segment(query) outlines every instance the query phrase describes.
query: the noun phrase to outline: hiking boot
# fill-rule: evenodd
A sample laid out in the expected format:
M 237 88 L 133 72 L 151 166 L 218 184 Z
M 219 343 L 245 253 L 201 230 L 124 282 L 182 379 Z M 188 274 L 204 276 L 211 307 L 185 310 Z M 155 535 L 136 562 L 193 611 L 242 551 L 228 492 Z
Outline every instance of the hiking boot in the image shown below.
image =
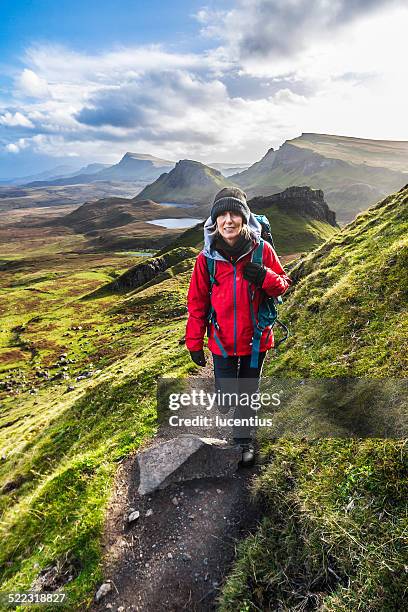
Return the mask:
M 242 452 L 242 458 L 239 464 L 243 467 L 250 467 L 254 465 L 255 461 L 255 451 L 253 441 L 250 439 L 234 439 L 235 443 L 240 445 Z

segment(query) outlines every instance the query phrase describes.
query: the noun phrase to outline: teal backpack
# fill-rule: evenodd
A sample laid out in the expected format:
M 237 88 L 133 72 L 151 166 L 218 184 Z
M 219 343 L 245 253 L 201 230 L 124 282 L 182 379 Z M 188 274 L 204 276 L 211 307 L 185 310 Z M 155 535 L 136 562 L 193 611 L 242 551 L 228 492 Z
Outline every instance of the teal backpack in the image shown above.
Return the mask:
M 275 349 L 289 337 L 289 331 L 287 326 L 278 319 L 278 314 L 277 305 L 282 303 L 282 298 L 268 297 L 263 291 L 263 298 L 259 306 L 257 320 L 253 307 L 253 301 L 255 293 L 255 289 L 251 290 L 251 285 L 248 283 L 248 290 L 250 297 L 250 303 L 251 315 L 254 327 L 250 367 L 254 368 L 258 367 L 261 337 L 264 330 L 269 327 L 268 338 L 275 323 L 279 325 L 284 331 L 284 337 L 275 344 Z M 210 324 L 212 323 L 214 327 L 214 338 L 224 358 L 228 356 L 221 342 L 218 334 L 219 328 L 216 318 L 216 314 L 211 302 L 211 295 L 214 284 L 219 284 L 215 277 L 216 271 L 216 260 L 206 257 L 207 266 L 210 279 L 210 287 L 209 291 L 210 299 L 210 306 L 207 321 L 207 335 L 210 336 Z M 268 241 L 275 249 L 274 245 L 269 221 L 265 215 L 254 215 L 262 227 L 260 243 L 252 253 L 251 258 L 252 262 L 262 265 L 263 250 L 264 242 Z

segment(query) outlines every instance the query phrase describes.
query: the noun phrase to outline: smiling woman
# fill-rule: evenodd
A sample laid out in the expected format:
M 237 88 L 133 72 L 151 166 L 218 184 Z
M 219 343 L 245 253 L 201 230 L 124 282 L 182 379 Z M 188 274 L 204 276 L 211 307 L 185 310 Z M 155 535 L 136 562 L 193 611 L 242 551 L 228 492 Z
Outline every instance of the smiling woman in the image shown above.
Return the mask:
M 201 367 L 206 364 L 203 348 L 204 335 L 207 326 L 208 343 L 213 359 L 216 390 L 225 393 L 243 393 L 250 394 L 257 393 L 264 359 L 267 351 L 274 343 L 272 326 L 268 324 L 258 335 L 258 341 L 254 341 L 258 314 L 260 306 L 265 297 L 277 297 L 285 292 L 292 282 L 284 271 L 272 246 L 261 239 L 261 226 L 248 207 L 245 193 L 237 187 L 228 187 L 221 190 L 215 197 L 210 216 L 204 224 L 204 249 L 197 257 L 188 292 L 188 318 L 186 330 L 186 345 L 194 362 Z M 252 407 L 237 399 L 233 432 L 234 441 L 242 447 L 242 463 L 249 466 L 254 462 L 254 453 L 250 428 L 244 424 L 253 413 Z M 220 412 L 225 413 L 232 406 L 218 405 Z M 254 262 L 255 254 L 261 263 Z

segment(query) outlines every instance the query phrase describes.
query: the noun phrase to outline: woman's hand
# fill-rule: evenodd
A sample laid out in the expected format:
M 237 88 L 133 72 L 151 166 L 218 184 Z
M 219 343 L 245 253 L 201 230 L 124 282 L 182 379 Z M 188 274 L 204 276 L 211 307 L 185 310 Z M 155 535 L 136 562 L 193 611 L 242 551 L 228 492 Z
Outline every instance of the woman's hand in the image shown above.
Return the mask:
M 197 365 L 202 367 L 206 365 L 206 361 L 203 349 L 198 351 L 190 351 L 190 354 L 191 358 Z
M 243 275 L 244 279 L 252 283 L 258 287 L 262 287 L 262 285 L 266 275 L 266 269 L 262 265 L 252 262 L 248 262 L 243 269 Z

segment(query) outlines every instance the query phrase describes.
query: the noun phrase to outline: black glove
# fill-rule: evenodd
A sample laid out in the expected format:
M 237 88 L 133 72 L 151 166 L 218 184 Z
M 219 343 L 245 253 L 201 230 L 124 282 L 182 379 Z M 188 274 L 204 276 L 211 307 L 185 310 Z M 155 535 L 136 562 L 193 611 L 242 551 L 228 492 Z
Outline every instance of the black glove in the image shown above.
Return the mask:
M 248 262 L 244 267 L 243 271 L 243 275 L 244 279 L 254 284 L 258 287 L 262 287 L 262 285 L 266 275 L 266 269 L 262 265 L 252 262 Z
M 203 349 L 198 351 L 190 351 L 190 354 L 191 358 L 194 362 L 195 363 L 200 366 L 204 366 L 206 365 L 206 361 Z

